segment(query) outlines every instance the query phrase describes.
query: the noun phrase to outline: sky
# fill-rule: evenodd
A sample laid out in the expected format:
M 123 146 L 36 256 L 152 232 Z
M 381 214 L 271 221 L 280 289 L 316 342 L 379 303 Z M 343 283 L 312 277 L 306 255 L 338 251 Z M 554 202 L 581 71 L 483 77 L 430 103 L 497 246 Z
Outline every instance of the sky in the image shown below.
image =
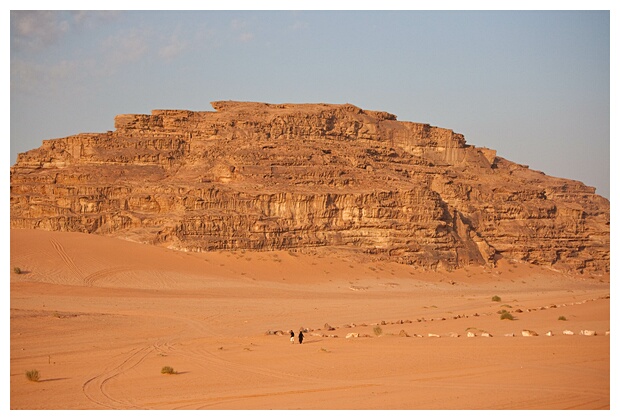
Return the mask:
M 399 120 L 426 123 L 464 134 L 468 144 L 497 150 L 497 155 L 553 176 L 582 181 L 610 199 L 610 1 L 582 3 L 581 10 L 549 10 L 547 2 L 535 2 L 540 10 L 515 10 L 515 4 L 507 4 L 511 10 L 335 10 L 333 2 L 279 2 L 303 7 L 296 9 L 247 10 L 250 6 L 232 10 L 119 10 L 133 4 L 126 2 L 114 11 L 13 10 L 5 13 L 10 16 L 10 164 L 14 165 L 18 153 L 41 147 L 42 141 L 81 133 L 114 130 L 114 117 L 119 114 L 148 114 L 155 109 L 213 110 L 209 102 L 220 100 L 255 101 L 273 103 L 350 103 L 365 109 L 394 113 Z M 333 6 L 311 10 L 308 4 Z M 22 1 L 11 9 L 26 9 Z M 226 9 L 233 9 L 236 2 L 228 2 Z

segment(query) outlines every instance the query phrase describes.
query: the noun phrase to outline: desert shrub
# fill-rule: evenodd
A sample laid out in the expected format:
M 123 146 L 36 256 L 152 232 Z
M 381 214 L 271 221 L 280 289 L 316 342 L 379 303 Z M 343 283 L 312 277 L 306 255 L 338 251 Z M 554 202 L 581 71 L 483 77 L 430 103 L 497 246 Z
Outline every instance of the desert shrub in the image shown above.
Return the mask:
M 172 367 L 168 366 L 164 366 L 161 370 L 161 373 L 164 374 L 176 374 L 176 372 Z
M 380 336 L 382 333 L 382 328 L 378 326 L 375 326 L 373 329 L 373 331 L 376 336 Z
M 20 274 L 22 273 L 22 269 L 21 271 L 20 267 L 14 267 L 13 271 L 14 271 L 15 274 Z
M 26 376 L 28 379 L 29 380 L 34 382 L 38 382 L 40 377 L 39 378 L 39 374 L 38 370 L 29 370 L 31 371 L 26 371 Z
M 496 302 L 500 302 L 501 300 L 502 299 L 498 296 L 496 295 L 492 297 L 492 301 Z
M 512 314 L 507 311 L 503 310 L 500 316 L 501 321 L 502 320 L 506 319 L 509 320 L 514 320 L 514 318 Z
M 558 320 L 565 321 L 567 320 L 565 316 L 560 316 L 558 319 Z

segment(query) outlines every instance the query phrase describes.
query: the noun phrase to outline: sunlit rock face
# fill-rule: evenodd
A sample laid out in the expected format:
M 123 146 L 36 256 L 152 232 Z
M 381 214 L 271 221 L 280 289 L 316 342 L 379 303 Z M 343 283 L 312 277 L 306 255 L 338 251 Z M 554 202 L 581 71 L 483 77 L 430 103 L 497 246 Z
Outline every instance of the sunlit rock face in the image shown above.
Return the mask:
M 42 147 L 19 155 L 11 171 L 11 227 L 101 234 L 191 251 L 232 250 L 329 250 L 400 262 L 424 269 L 453 269 L 470 265 L 493 265 L 502 257 L 571 272 L 610 272 L 610 203 L 581 182 L 551 177 L 500 157 L 492 150 L 468 145 L 462 134 L 420 123 L 402 122 L 388 112 L 368 111 L 349 104 L 271 104 L 224 101 L 211 103 L 216 112 L 197 112 L 181 110 L 156 110 L 150 115 L 117 115 L 114 131 L 44 141 Z

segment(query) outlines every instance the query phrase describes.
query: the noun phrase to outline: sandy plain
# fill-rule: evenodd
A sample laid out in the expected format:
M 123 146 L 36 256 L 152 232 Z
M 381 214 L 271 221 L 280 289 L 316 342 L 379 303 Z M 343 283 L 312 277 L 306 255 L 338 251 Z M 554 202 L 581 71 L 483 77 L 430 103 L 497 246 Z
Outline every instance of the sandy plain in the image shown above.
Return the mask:
M 514 262 L 500 261 L 496 268 L 473 267 L 452 272 L 418 272 L 411 267 L 387 262 L 375 263 L 335 250 L 317 250 L 311 253 L 267 252 L 232 252 L 188 253 L 94 235 L 11 229 L 10 248 L 10 410 L 175 410 L 294 410 L 485 410 L 610 409 L 610 312 L 610 276 L 573 276 Z M 288 330 L 308 329 L 303 344 L 290 344 Z M 24 372 L 35 369 L 41 374 L 38 382 L 29 381 Z M 500 320 L 501 309 L 513 313 L 515 320 Z M 167 365 L 177 372 L 169 376 L 160 372 Z M 538 336 L 522 336 L 523 329 L 537 332 Z M 580 335 L 581 330 L 595 330 L 595 336 Z

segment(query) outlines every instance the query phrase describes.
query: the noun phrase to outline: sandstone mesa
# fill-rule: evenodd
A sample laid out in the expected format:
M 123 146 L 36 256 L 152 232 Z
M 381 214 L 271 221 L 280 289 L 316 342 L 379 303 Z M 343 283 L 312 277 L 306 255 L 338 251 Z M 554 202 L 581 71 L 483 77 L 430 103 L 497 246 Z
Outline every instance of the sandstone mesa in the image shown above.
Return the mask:
M 117 115 L 114 132 L 81 134 L 43 142 L 40 148 L 20 154 L 10 173 L 11 228 L 93 233 L 192 251 L 231 250 L 331 250 L 358 254 L 368 258 L 388 259 L 426 269 L 454 269 L 470 265 L 492 265 L 502 257 L 569 272 L 610 273 L 610 203 L 581 182 L 553 177 L 497 156 L 495 151 L 466 144 L 464 136 L 450 130 L 419 123 L 397 121 L 397 117 L 386 112 L 364 110 L 349 104 L 273 104 L 223 101 L 211 103 L 216 112 L 196 112 L 184 110 L 155 110 L 149 115 Z

